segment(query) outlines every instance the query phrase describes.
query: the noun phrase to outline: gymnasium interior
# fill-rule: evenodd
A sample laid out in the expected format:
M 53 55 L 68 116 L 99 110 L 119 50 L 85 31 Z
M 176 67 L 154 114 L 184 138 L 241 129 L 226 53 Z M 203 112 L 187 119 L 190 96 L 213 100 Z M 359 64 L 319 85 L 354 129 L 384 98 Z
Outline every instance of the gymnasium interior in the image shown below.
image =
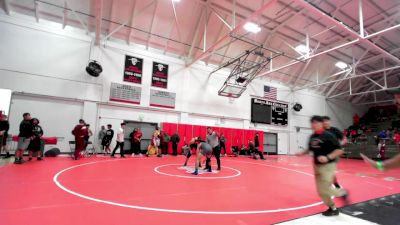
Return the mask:
M 391 166 L 400 152 L 400 1 L 396 0 L 0 0 L 0 225 L 132 225 L 185 224 L 208 225 L 331 225 L 400 225 L 400 169 Z M 336 166 L 326 181 L 321 174 L 328 173 L 326 165 Z M 315 137 L 322 138 L 323 134 L 322 149 L 315 150 Z M 326 155 L 319 155 L 328 148 L 325 143 L 335 145 Z M 334 127 L 341 138 L 329 131 Z

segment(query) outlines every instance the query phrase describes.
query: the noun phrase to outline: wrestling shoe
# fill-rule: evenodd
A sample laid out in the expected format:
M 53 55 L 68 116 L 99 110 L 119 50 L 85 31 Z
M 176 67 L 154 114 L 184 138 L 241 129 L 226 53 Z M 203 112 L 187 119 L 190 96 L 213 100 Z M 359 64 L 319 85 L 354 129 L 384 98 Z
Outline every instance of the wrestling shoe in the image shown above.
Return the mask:
M 338 216 L 339 214 L 339 210 L 337 209 L 334 210 L 330 208 L 321 214 L 324 216 Z
M 198 175 L 198 171 L 196 170 L 191 174 L 196 175 Z

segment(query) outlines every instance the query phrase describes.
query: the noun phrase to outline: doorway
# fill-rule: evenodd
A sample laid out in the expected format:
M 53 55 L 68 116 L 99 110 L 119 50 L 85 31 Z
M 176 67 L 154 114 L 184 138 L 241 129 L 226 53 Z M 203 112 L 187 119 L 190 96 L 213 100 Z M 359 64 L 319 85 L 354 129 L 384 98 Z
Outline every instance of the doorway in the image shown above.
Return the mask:
M 276 155 L 277 153 L 277 133 L 272 133 L 264 132 L 264 153 L 269 154 Z
M 152 137 L 154 131 L 158 125 L 157 123 L 150 123 L 131 121 L 123 121 L 126 123 L 125 140 L 125 152 L 127 153 L 129 152 L 130 154 L 134 152 L 131 151 L 131 139 L 130 134 L 133 132 L 134 128 L 139 128 L 143 134 L 143 135 L 140 148 L 142 152 L 147 151 L 147 147 L 150 145 Z

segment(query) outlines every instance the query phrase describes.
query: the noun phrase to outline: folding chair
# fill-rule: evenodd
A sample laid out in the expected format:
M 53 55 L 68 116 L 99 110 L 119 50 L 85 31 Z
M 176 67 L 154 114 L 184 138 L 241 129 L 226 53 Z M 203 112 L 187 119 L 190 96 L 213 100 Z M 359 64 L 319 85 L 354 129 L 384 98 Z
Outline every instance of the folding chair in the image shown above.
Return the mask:
M 71 158 L 74 159 L 75 147 L 75 141 L 69 141 L 70 153 Z
M 89 157 L 97 155 L 96 149 L 94 145 L 91 141 L 88 141 L 87 144 L 86 150 L 82 152 L 82 155 L 85 157 Z

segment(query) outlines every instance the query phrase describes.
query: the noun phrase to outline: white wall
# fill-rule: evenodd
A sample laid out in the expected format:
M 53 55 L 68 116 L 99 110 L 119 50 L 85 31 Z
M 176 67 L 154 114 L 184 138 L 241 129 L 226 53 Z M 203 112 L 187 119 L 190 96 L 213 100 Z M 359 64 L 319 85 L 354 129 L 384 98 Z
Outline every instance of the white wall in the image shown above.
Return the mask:
M 218 73 L 208 76 L 212 68 L 199 63 L 187 68 L 183 61 L 175 57 L 164 55 L 153 49 L 146 51 L 143 46 L 127 45 L 121 41 L 110 40 L 100 48 L 96 47 L 91 52 L 91 58 L 100 61 L 103 67 L 103 73 L 98 79 L 87 75 L 84 69 L 88 61 L 91 38 L 79 30 L 71 29 L 62 30 L 59 25 L 44 21 L 37 23 L 31 18 L 16 14 L 10 17 L 0 13 L 0 73 L 1 79 L 0 88 L 12 89 L 16 94 L 11 109 L 11 119 L 12 132 L 16 133 L 21 113 L 27 111 L 40 118 L 46 135 L 62 137 L 60 147 L 67 148 L 66 142 L 71 138 L 70 131 L 79 118 L 83 118 L 92 124 L 95 132 L 100 125 L 111 123 L 115 128 L 124 120 L 128 120 L 160 123 L 164 122 L 183 123 L 263 130 L 278 133 L 279 154 L 293 154 L 305 141 L 305 137 L 309 132 L 309 119 L 311 115 L 318 114 L 331 116 L 335 125 L 341 128 L 349 125 L 354 112 L 362 113 L 363 109 L 354 107 L 347 103 L 327 102 L 325 98 L 310 91 L 292 92 L 285 86 L 259 79 L 252 82 L 242 97 L 231 102 L 227 98 L 218 96 L 217 92 L 228 74 Z M 278 87 L 278 99 L 289 103 L 300 102 L 303 106 L 303 110 L 297 113 L 291 110 L 289 114 L 289 126 L 283 127 L 254 124 L 250 124 L 250 95 L 263 96 L 263 88 L 265 84 Z M 144 58 L 141 105 L 137 106 L 108 102 L 111 82 L 122 83 L 125 53 Z M 167 91 L 176 92 L 176 110 L 167 110 L 149 107 L 149 101 L 152 61 L 158 61 L 169 64 L 169 78 Z M 300 132 L 296 132 L 296 127 L 300 127 Z

